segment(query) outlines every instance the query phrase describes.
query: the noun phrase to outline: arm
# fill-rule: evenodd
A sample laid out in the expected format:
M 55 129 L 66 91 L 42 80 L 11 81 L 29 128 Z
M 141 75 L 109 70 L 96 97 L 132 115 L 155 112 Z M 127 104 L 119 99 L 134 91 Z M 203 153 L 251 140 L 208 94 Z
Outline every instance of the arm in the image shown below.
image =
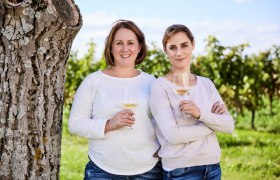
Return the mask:
M 171 105 L 170 107 L 169 99 L 165 91 L 158 81 L 155 81 L 152 85 L 150 99 L 150 105 L 151 111 L 155 119 L 157 125 L 164 137 L 170 144 L 175 144 L 186 143 L 197 140 L 201 139 L 207 135 L 208 135 L 214 132 L 206 126 L 202 123 L 198 123 L 197 125 L 178 127 L 175 120 L 172 109 Z
M 92 118 L 92 112 L 94 111 L 93 107 L 93 103 L 99 103 L 95 101 L 96 90 L 93 87 L 95 86 L 90 84 L 92 80 L 86 78 L 79 87 L 77 91 L 73 102 L 72 107 L 70 114 L 69 122 L 68 123 L 70 132 L 87 138 L 94 139 L 101 139 L 105 138 L 105 133 L 121 128 L 125 126 L 132 126 L 135 120 L 133 116 L 133 112 L 129 110 L 123 110 L 118 112 L 113 116 L 109 118 L 99 119 Z
M 76 92 L 70 113 L 70 115 L 68 125 L 69 131 L 74 134 L 88 138 L 97 139 L 101 139 L 105 137 L 104 133 L 105 129 L 105 125 L 107 121 L 107 119 L 92 119 L 91 115 L 93 103 L 96 92 L 90 85 L 90 79 L 86 78 L 81 84 Z
M 200 109 L 201 113 L 199 120 L 206 124 L 207 126 L 215 131 L 217 131 L 227 133 L 232 133 L 234 129 L 234 122 L 232 116 L 231 116 L 223 102 L 223 101 L 216 88 L 214 84 L 210 80 L 210 89 L 212 101 L 215 102 L 219 101 L 221 106 L 224 105 L 223 110 L 224 112 L 221 114 L 215 114 L 213 111 L 217 111 L 212 108 L 212 111 L 213 112 L 208 112 L 202 109 L 201 110 Z
M 233 119 L 231 115 L 223 114 L 221 115 L 208 112 L 203 112 L 202 110 L 201 115 L 201 116 L 199 120 L 205 124 L 210 128 L 215 131 L 226 133 L 232 133 L 234 129 L 234 123 Z

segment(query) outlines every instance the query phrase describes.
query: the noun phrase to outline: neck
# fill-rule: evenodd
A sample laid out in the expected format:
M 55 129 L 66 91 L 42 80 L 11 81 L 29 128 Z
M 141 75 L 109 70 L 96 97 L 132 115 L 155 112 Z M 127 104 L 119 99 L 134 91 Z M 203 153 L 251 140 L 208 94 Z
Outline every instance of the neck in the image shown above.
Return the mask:
M 182 68 L 176 68 L 172 67 L 171 69 L 171 73 L 186 73 L 190 76 L 192 74 L 190 70 L 190 67 Z
M 126 67 L 124 68 L 116 66 L 114 66 L 107 69 L 109 70 L 111 75 L 116 77 L 125 78 L 135 77 L 135 76 L 139 75 L 140 72 L 133 67 L 128 67 L 130 68 Z

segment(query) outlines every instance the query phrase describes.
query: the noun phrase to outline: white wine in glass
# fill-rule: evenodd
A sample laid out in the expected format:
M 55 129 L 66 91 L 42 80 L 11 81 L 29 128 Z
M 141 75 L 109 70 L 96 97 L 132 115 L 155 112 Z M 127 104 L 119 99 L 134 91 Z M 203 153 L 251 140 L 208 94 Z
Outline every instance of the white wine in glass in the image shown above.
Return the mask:
M 179 95 L 183 96 L 187 93 L 189 93 L 187 89 L 183 89 L 177 88 L 179 89 L 175 89 L 175 93 L 177 93 Z
M 189 95 L 190 88 L 189 81 L 188 73 L 186 72 L 182 73 L 173 73 L 173 80 L 172 80 L 174 87 L 174 92 L 179 95 L 181 96 L 181 100 L 183 100 L 183 99 L 186 94 Z M 181 113 L 181 118 L 185 118 L 192 117 L 189 114 Z
M 137 107 L 136 96 L 131 89 L 130 89 L 126 87 L 124 87 L 123 90 L 123 100 L 121 106 L 125 109 L 133 110 L 134 109 Z
M 137 98 L 135 92 L 131 89 L 127 87 L 124 87 L 123 90 L 123 99 L 121 105 L 123 109 L 127 109 L 133 111 L 137 106 Z M 132 129 L 132 127 L 128 127 L 125 129 L 130 130 Z
M 122 107 L 125 109 L 134 110 L 132 109 L 136 108 L 137 104 L 135 103 L 122 103 Z

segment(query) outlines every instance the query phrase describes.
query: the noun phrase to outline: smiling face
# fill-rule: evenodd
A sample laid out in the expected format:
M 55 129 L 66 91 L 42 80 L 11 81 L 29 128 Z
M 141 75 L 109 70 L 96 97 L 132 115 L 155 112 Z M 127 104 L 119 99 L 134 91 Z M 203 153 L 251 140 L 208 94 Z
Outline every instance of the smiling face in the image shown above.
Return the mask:
M 191 58 L 192 58 L 192 52 L 194 49 L 194 43 L 192 43 L 190 39 L 185 32 L 177 32 L 167 40 L 165 47 L 165 51 L 172 65 L 173 70 L 176 71 L 180 71 L 184 72 L 188 70 L 189 70 Z
M 138 40 L 137 37 L 134 32 L 128 29 L 124 28 L 120 28 L 116 33 L 113 40 L 111 52 L 114 58 L 115 66 L 122 66 L 126 67 L 129 66 L 134 67 L 135 65 L 135 61 L 141 48 L 141 45 L 140 45 Z

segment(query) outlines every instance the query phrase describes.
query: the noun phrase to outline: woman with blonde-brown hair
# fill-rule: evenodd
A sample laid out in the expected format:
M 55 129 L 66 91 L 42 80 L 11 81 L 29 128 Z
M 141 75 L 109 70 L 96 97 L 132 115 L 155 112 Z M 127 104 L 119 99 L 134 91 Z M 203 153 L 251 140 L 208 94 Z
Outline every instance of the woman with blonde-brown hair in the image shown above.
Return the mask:
M 163 172 L 163 180 L 185 180 L 190 179 L 194 180 L 198 179 L 217 180 L 221 178 L 220 159 L 220 149 L 215 132 L 231 133 L 234 128 L 234 123 L 232 117 L 229 113 L 212 81 L 208 78 L 196 75 L 191 72 L 190 66 L 192 58 L 192 53 L 195 47 L 195 43 L 194 38 L 191 32 L 186 26 L 179 24 L 175 24 L 167 28 L 163 37 L 163 48 L 168 57 L 172 66 L 171 71 L 163 77 L 158 78 L 151 86 L 150 105 L 151 110 L 156 122 L 156 131 L 161 147 L 158 154 L 162 158 Z M 175 76 L 181 74 L 187 86 L 177 83 Z M 186 88 L 179 91 L 175 88 Z M 190 93 L 183 94 L 188 91 Z

